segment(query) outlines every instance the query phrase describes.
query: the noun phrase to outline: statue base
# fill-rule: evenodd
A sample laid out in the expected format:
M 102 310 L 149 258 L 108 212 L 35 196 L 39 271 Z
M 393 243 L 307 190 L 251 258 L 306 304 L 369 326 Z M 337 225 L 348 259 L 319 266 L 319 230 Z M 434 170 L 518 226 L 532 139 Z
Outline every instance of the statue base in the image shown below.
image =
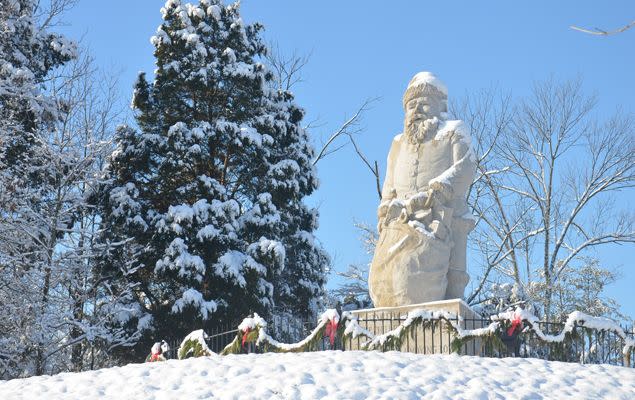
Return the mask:
M 423 309 L 433 311 L 447 311 L 463 318 L 460 323 L 461 329 L 476 329 L 485 327 L 489 324 L 466 303 L 461 299 L 452 299 L 395 307 L 384 307 L 351 311 L 357 317 L 359 325 L 375 335 L 384 334 L 396 328 L 406 319 L 409 312 L 418 309 Z M 402 343 L 400 351 L 422 354 L 452 354 L 451 344 L 454 338 L 452 331 L 448 330 L 444 321 L 434 322 L 431 327 L 424 328 L 420 326 L 415 328 L 412 335 L 408 335 Z M 459 354 L 470 355 L 481 355 L 481 342 L 478 338 L 464 345 Z M 365 337 L 359 337 L 345 341 L 344 346 L 345 350 L 360 350 L 367 341 Z

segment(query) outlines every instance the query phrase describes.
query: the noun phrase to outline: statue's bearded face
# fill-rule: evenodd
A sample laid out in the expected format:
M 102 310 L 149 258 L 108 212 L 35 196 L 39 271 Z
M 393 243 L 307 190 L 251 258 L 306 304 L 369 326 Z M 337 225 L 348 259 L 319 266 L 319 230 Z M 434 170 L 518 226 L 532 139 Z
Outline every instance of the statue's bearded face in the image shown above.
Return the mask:
M 432 96 L 424 95 L 412 99 L 406 103 L 405 112 L 405 133 L 410 143 L 414 144 L 423 142 L 431 139 L 436 132 L 443 114 L 446 110 L 446 102 L 441 98 L 437 96 Z

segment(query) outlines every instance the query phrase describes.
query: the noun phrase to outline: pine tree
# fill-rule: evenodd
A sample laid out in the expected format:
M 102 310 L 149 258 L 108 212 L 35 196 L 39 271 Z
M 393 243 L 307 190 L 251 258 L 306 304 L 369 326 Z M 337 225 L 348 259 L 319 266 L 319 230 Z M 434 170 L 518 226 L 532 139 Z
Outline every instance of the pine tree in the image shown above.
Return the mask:
M 313 236 L 318 215 L 301 201 L 317 187 L 315 172 L 310 162 L 313 152 L 306 133 L 300 125 L 304 113 L 293 102 L 292 94 L 273 90 L 272 76 L 258 60 L 267 51 L 259 36 L 260 24 L 246 25 L 241 20 L 237 3 L 225 6 L 220 0 L 203 0 L 197 5 L 168 0 L 162 9 L 163 21 L 153 38 L 157 68 L 152 84 L 141 73 L 134 89 L 133 103 L 140 131 L 123 126 L 116 135 L 117 148 L 106 171 L 112 182 L 101 193 L 100 202 L 104 224 L 104 243 L 119 243 L 103 259 L 105 274 L 114 274 L 117 282 L 137 284 L 137 300 L 152 321 L 147 341 L 139 344 L 139 357 L 153 338 L 179 338 L 188 332 L 222 323 L 232 323 L 253 312 L 268 316 L 275 307 L 305 313 L 321 292 L 328 258 Z M 130 268 L 123 271 L 120 267 L 124 261 L 131 261 Z
M 284 243 L 286 258 L 286 266 L 273 281 L 276 313 L 283 313 L 306 317 L 320 310 L 317 300 L 322 294 L 325 277 L 325 268 L 331 260 L 317 243 L 313 233 L 318 227 L 318 216 L 316 210 L 308 208 L 302 201 L 304 197 L 310 194 L 317 186 L 317 179 L 312 163 L 314 152 L 306 132 L 300 125 L 304 113 L 293 101 L 293 97 L 290 92 L 275 90 L 271 97 L 272 103 L 268 110 L 267 118 L 261 118 L 256 126 L 258 131 L 269 132 L 275 139 L 268 158 L 265 162 L 268 166 L 267 170 L 256 168 L 262 174 L 257 176 L 254 187 L 271 195 L 271 201 L 280 216 L 280 221 L 276 224 L 269 223 L 265 227 L 269 233 L 269 237 L 274 237 Z

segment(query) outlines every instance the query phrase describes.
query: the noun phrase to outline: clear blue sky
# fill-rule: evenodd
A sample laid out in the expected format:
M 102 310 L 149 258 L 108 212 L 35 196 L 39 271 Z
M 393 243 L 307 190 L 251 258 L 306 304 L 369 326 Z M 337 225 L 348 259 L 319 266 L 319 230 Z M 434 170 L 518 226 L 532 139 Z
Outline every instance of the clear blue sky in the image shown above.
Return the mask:
M 608 115 L 620 106 L 624 112 L 635 113 L 635 29 L 610 37 L 596 37 L 568 29 L 572 24 L 584 27 L 617 28 L 635 19 L 635 2 L 627 0 L 604 2 L 586 0 L 514 2 L 508 1 L 318 1 L 244 0 L 241 7 L 244 20 L 249 23 L 256 21 L 266 25 L 265 39 L 277 41 L 283 52 L 311 53 L 310 63 L 302 70 L 305 81 L 295 88 L 298 103 L 307 110 L 307 121 L 316 120 L 321 124 L 311 131 L 317 145 L 334 130 L 368 97 L 380 96 L 381 100 L 366 114 L 363 125 L 366 129 L 359 142 L 369 158 L 379 160 L 382 172 L 392 137 L 401 131 L 403 120 L 401 98 L 407 82 L 419 70 L 433 71 L 448 86 L 451 98 L 494 85 L 517 96 L 527 95 L 534 80 L 583 78 L 585 90 L 599 95 L 598 115 Z M 151 73 L 154 68 L 150 37 L 160 23 L 161 0 L 128 1 L 124 0 L 82 0 L 64 19 L 69 25 L 62 30 L 74 39 L 83 36 L 101 66 L 121 71 L 121 92 L 130 99 L 132 82 L 140 69 Z M 372 177 L 349 149 L 344 149 L 318 164 L 321 187 L 309 201 L 318 206 L 321 214 L 318 236 L 334 259 L 335 269 L 344 269 L 347 264 L 368 261 L 358 240 L 358 233 L 353 226 L 354 220 L 374 223 L 377 198 Z M 621 266 L 622 280 L 610 287 L 609 294 L 617 298 L 626 313 L 635 318 L 635 297 L 631 294 L 635 284 L 635 245 L 611 246 L 597 253 L 604 266 Z M 635 193 L 633 189 L 626 195 L 628 204 L 635 202 Z

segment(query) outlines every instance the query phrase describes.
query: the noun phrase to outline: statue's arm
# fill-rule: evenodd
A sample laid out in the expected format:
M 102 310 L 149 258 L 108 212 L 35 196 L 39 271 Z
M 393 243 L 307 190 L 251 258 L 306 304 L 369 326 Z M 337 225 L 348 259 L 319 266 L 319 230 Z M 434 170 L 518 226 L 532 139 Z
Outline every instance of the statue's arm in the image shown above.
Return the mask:
M 394 187 L 394 170 L 396 162 L 396 158 L 398 157 L 401 140 L 401 135 L 397 135 L 393 140 L 391 146 L 388 156 L 386 173 L 382 189 L 381 200 L 377 210 L 379 223 L 378 226 L 382 225 L 383 220 L 386 215 L 390 201 L 396 197 L 396 191 Z
M 388 202 L 393 199 L 396 195 L 393 178 L 394 178 L 394 169 L 396 164 L 396 160 L 398 156 L 401 142 L 401 135 L 398 135 L 393 139 L 390 150 L 388 156 L 386 173 L 384 183 L 382 189 L 382 194 L 381 203 Z
M 467 182 L 471 182 L 475 173 L 476 163 L 473 151 L 472 152 L 470 141 L 459 129 L 452 133 L 452 147 L 453 163 L 451 167 L 438 176 L 430 180 L 429 187 L 435 192 L 441 193 L 446 200 L 452 198 L 454 194 L 454 188 L 464 186 Z
M 453 144 L 453 157 L 457 171 L 457 179 L 463 182 L 468 182 L 468 186 L 473 180 L 476 169 L 476 157 L 471 145 L 471 138 L 465 136 L 460 132 L 456 132 L 455 141 Z

